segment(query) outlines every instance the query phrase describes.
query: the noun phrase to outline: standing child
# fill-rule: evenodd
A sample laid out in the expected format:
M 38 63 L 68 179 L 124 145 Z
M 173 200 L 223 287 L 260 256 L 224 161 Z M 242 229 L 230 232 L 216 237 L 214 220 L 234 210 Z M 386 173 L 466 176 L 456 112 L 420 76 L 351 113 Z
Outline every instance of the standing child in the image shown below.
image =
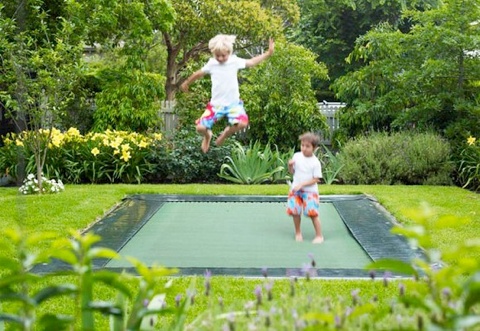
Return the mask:
M 319 200 L 318 183 L 322 175 L 322 171 L 320 162 L 314 153 L 319 144 L 319 137 L 312 133 L 308 132 L 303 134 L 299 138 L 301 145 L 301 152 L 295 153 L 293 157 L 288 163 L 289 172 L 293 174 L 293 181 L 289 193 L 287 203 L 287 214 L 293 216 L 295 231 L 295 241 L 303 241 L 301 229 L 301 218 L 302 210 L 304 215 L 311 218 L 315 231 L 315 237 L 312 242 L 317 245 L 324 241 L 319 218 Z
M 224 130 L 216 140 L 216 145 L 221 145 L 225 139 L 248 126 L 248 117 L 244 108 L 243 102 L 240 98 L 239 88 L 237 74 L 238 70 L 255 66 L 272 55 L 274 50 L 274 41 L 270 38 L 268 51 L 250 59 L 244 59 L 232 54 L 234 44 L 236 37 L 232 35 L 225 35 L 221 34 L 216 36 L 209 41 L 209 48 L 213 56 L 201 69 L 195 72 L 180 85 L 182 91 L 187 92 L 190 84 L 209 73 L 212 81 L 211 98 L 202 116 L 196 120 L 196 129 L 203 137 L 201 149 L 205 154 L 208 150 L 212 136 L 212 125 L 222 117 L 227 117 L 229 125 Z

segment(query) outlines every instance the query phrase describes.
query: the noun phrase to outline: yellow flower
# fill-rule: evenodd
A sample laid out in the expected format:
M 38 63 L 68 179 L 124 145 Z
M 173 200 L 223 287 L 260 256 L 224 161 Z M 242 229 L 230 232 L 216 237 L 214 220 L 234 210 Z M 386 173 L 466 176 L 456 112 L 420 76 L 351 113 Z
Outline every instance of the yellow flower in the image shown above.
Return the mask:
M 122 151 L 127 151 L 131 150 L 131 148 L 129 144 L 123 144 L 121 147 Z
M 161 140 L 162 138 L 162 134 L 160 133 L 154 133 L 153 136 L 155 140 Z
M 145 140 L 141 140 L 138 144 L 138 147 L 143 148 L 147 147 L 148 145 L 148 144 Z
M 61 147 L 60 146 L 63 140 L 63 136 L 60 134 L 56 134 L 52 136 L 52 142 L 51 142 L 53 146 L 57 147 Z
M 91 152 L 94 156 L 97 156 L 100 152 L 98 148 L 96 147 L 92 149 Z
M 73 137 L 76 137 L 80 136 L 80 133 L 78 129 L 71 127 L 70 127 L 67 132 L 67 134 Z
M 115 149 L 118 148 L 123 141 L 123 138 L 119 137 L 116 137 L 115 140 L 110 143 L 110 146 Z
M 22 141 L 18 139 L 17 138 L 15 142 L 17 146 L 24 146 L 24 145 Z
M 468 145 L 474 145 L 476 141 L 476 138 L 471 136 L 469 137 L 468 137 L 467 141 Z
M 126 163 L 131 157 L 131 155 L 129 151 L 127 150 L 123 150 L 122 153 L 121 159 L 123 159 Z

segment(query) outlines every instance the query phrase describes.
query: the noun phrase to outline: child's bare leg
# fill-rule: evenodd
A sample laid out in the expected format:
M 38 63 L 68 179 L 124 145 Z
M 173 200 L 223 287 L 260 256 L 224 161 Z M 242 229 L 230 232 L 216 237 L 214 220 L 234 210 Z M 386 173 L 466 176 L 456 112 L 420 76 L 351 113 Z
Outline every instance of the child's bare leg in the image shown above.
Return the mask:
M 207 153 L 209 149 L 212 136 L 212 131 L 208 129 L 204 126 L 198 125 L 196 129 L 197 129 L 197 132 L 203 136 L 203 140 L 202 143 L 201 148 L 204 153 Z
M 301 216 L 299 215 L 293 215 L 294 226 L 295 230 L 295 240 L 299 242 L 303 241 L 303 237 L 301 231 Z
M 324 240 L 323 235 L 321 229 L 321 224 L 318 216 L 311 218 L 315 231 L 315 237 L 312 242 L 312 243 L 316 244 L 320 244 L 323 243 Z
M 235 133 L 244 129 L 247 127 L 248 123 L 242 122 L 229 126 L 228 125 L 216 140 L 215 143 L 218 146 L 222 145 L 225 140 L 226 139 L 231 136 Z

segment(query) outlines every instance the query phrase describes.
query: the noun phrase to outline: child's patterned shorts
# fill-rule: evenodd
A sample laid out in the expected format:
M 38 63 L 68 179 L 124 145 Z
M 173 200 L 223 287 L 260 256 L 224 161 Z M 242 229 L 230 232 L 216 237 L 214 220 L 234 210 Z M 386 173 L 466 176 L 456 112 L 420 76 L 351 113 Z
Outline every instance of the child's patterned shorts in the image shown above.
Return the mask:
M 227 117 L 229 125 L 233 125 L 239 123 L 248 123 L 249 120 L 243 105 L 242 100 L 238 103 L 223 107 L 214 107 L 209 103 L 208 103 L 204 112 L 200 118 L 195 121 L 196 125 L 202 125 L 208 129 L 212 128 L 213 124 L 223 117 Z
M 318 193 L 312 192 L 306 192 L 301 190 L 296 192 L 290 191 L 289 193 L 287 203 L 287 209 L 286 211 L 288 215 L 301 215 L 303 210 L 303 215 L 310 217 L 315 217 L 319 215 L 318 211 L 319 207 L 319 197 Z

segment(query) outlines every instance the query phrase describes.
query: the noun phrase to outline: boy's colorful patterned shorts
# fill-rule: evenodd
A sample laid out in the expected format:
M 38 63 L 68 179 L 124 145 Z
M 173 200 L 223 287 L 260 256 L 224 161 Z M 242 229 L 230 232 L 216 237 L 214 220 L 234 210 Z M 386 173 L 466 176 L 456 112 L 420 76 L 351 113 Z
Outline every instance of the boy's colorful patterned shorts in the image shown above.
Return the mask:
M 209 103 L 208 103 L 204 112 L 200 118 L 195 121 L 196 125 L 202 125 L 208 129 L 212 128 L 213 124 L 223 117 L 227 117 L 229 125 L 233 125 L 239 123 L 248 123 L 249 120 L 243 105 L 242 100 L 238 103 L 223 107 L 214 107 Z
M 291 190 L 289 193 L 287 203 L 287 209 L 286 211 L 288 215 L 301 215 L 303 210 L 303 215 L 310 217 L 315 217 L 319 215 L 318 211 L 319 205 L 319 197 L 318 193 L 312 192 L 306 192 L 302 190 L 294 192 Z

